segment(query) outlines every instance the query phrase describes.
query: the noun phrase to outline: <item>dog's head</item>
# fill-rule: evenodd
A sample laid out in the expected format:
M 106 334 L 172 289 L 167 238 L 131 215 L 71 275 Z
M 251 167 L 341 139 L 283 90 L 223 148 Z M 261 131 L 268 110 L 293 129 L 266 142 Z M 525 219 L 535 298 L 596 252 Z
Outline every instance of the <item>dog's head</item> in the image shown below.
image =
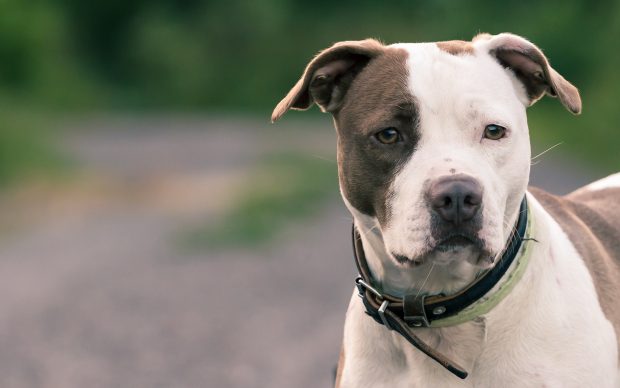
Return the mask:
M 341 191 L 347 205 L 358 222 L 374 233 L 395 265 L 410 266 L 430 261 L 441 265 L 463 260 L 481 267 L 491 266 L 510 235 L 529 178 L 530 152 L 526 108 L 546 94 L 557 97 L 566 108 L 577 115 L 582 108 L 578 90 L 552 68 L 541 50 L 525 39 L 511 34 L 483 35 L 476 36 L 472 42 L 456 41 L 433 43 L 384 45 L 374 40 L 340 42 L 317 55 L 308 65 L 300 80 L 274 110 L 272 120 L 277 120 L 289 109 L 307 109 L 315 102 L 322 110 L 333 114 L 338 136 L 338 162 Z

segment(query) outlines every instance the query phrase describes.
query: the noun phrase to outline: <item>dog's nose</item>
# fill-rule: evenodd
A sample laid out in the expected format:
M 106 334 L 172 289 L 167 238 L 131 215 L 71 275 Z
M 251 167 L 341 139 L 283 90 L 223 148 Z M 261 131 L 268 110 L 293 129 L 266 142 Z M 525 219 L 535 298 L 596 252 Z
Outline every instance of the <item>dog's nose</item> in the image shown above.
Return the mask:
M 438 179 L 430 185 L 428 193 L 430 205 L 435 212 L 444 220 L 457 226 L 473 218 L 481 207 L 483 190 L 477 180 L 465 175 L 457 175 Z

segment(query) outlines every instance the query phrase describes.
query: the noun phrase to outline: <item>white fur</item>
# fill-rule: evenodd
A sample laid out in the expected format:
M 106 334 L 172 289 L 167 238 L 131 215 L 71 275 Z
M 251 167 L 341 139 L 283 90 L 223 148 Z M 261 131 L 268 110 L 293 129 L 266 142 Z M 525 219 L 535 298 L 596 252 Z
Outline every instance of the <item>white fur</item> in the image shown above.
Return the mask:
M 464 249 L 454 258 L 431 253 L 420 266 L 404 266 L 395 261 L 389 251 L 412 257 L 422 254 L 430 241 L 428 212 L 423 197 L 423 189 L 430 180 L 453 173 L 470 175 L 483 185 L 484 222 L 481 235 L 497 254 L 502 249 L 516 219 L 520 201 L 525 192 L 529 175 L 530 156 L 529 139 L 525 109 L 529 103 L 523 87 L 511 72 L 500 67 L 488 53 L 489 41 L 482 39 L 475 42 L 475 55 L 454 56 L 439 50 L 435 44 L 396 44 L 409 52 L 409 87 L 418 104 L 421 121 L 421 138 L 411 158 L 399 171 L 392 184 L 391 217 L 387 225 L 381 225 L 376 218 L 361 214 L 345 199 L 359 229 L 371 272 L 386 292 L 399 295 L 417 290 L 428 292 L 454 292 L 472 281 L 481 268 L 472 258 L 473 252 Z M 537 232 L 530 263 L 523 277 L 508 296 L 488 314 L 472 321 L 452 327 L 417 330 L 421 338 L 442 354 L 464 366 L 471 374 L 466 380 L 458 379 L 395 333 L 378 324 L 366 316 L 361 300 L 354 293 L 348 309 L 344 337 L 345 356 L 340 387 L 614 387 L 618 383 L 617 348 L 614 329 L 602 312 L 590 275 L 578 253 L 561 229 L 532 196 L 528 196 Z M 509 128 L 508 137 L 497 141 L 482 139 L 484 127 L 492 122 Z M 616 174 L 610 182 L 615 185 L 620 179 Z
M 609 188 L 616 188 L 620 187 L 620 173 L 616 173 L 608 176 L 608 177 L 598 180 L 584 187 L 584 189 L 592 191 L 603 190 Z
M 483 216 L 484 224 L 479 237 L 485 240 L 493 254 L 499 254 L 516 220 L 519 203 L 526 188 L 530 162 L 529 136 L 524 104 L 521 98 L 524 91 L 515 87 L 513 75 L 497 65 L 496 61 L 481 48 L 477 55 L 454 56 L 440 50 L 434 43 L 394 45 L 408 51 L 409 83 L 410 91 L 416 99 L 421 120 L 420 137 L 416 151 L 394 179 L 392 186 L 391 215 L 388 225 L 382 225 L 382 237 L 387 251 L 413 258 L 425 256 L 425 250 L 434 243 L 430 231 L 430 217 L 424 195 L 430 181 L 452 174 L 466 174 L 478 180 L 483 188 Z M 470 250 L 464 249 L 457 253 L 434 253 L 423 262 L 428 270 L 423 267 L 410 268 L 399 264 L 388 256 L 383 265 L 404 272 L 413 272 L 412 277 L 425 276 L 434 266 L 426 285 L 436 285 L 442 289 L 430 288 L 425 290 L 452 292 L 470 282 L 481 268 L 471 262 L 478 257 Z M 508 128 L 508 136 L 498 141 L 483 138 L 484 127 L 489 124 L 499 124 Z M 369 229 L 377 222 L 356 218 Z M 386 283 L 390 288 L 395 283 L 391 280 Z M 394 290 L 400 293 L 408 290 Z
M 590 275 L 578 253 L 559 226 L 544 210 L 532 196 L 528 196 L 537 232 L 530 263 L 523 277 L 510 294 L 487 315 L 476 320 L 452 327 L 433 329 L 417 329 L 419 336 L 443 354 L 464 366 L 471 373 L 466 380 L 458 379 L 411 345 L 399 335 L 374 322 L 366 316 L 360 299 L 354 294 L 348 309 L 344 335 L 345 360 L 341 383 L 342 388 L 355 387 L 550 387 L 615 387 L 618 383 L 616 336 L 611 324 L 602 313 Z

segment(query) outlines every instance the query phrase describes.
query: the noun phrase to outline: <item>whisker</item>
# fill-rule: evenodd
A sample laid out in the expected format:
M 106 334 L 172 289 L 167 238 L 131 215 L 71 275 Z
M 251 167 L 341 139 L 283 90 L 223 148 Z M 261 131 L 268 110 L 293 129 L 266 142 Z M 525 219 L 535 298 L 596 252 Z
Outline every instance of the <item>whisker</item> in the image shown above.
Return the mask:
M 375 225 L 371 226 L 370 228 L 366 228 L 365 225 L 360 225 L 363 227 L 365 227 L 364 233 L 371 233 L 379 228 L 379 226 L 376 222 Z
M 332 163 L 336 163 L 336 161 L 325 157 L 323 156 L 318 155 L 314 154 L 310 154 L 311 157 L 325 161 Z
M 564 143 L 562 142 L 560 142 L 550 147 L 544 151 L 531 158 L 531 161 L 533 161 L 541 156 L 555 148 L 560 145 Z
M 369 231 L 367 232 L 372 232 L 379 229 L 379 225 L 375 225 L 373 226 L 367 230 Z
M 419 296 L 423 289 L 430 276 L 431 273 L 434 267 L 435 263 L 433 262 L 425 279 L 420 288 L 419 288 L 415 298 L 417 299 L 418 295 Z

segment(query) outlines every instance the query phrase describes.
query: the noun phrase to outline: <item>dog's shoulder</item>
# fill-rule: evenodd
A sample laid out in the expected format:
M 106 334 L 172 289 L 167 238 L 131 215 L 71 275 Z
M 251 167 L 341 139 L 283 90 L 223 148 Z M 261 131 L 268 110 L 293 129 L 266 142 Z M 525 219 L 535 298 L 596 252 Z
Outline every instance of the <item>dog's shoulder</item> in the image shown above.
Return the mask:
M 595 182 L 564 196 L 557 196 L 530 186 L 529 191 L 560 226 L 567 235 L 586 265 L 592 277 L 602 307 L 605 314 L 615 326 L 617 333 L 620 329 L 620 305 L 616 302 L 620 294 L 620 185 L 610 185 L 610 178 L 616 179 L 620 178 L 620 173 L 607 178 L 607 184 L 602 184 L 605 180 Z
M 611 273 L 618 275 L 618 282 L 620 282 L 620 186 L 614 187 L 609 186 L 605 187 L 597 186 L 596 182 L 563 196 L 558 196 L 534 187 L 530 187 L 529 191 L 562 228 L 584 260 L 589 265 L 594 262 L 603 261 L 609 261 L 605 264 Z
M 606 244 L 617 243 L 612 251 L 620 253 L 620 172 L 590 184 L 563 196 L 554 195 L 534 187 L 529 187 L 529 190 L 542 205 L 556 220 L 570 236 L 570 230 L 581 231 L 586 229 Z

